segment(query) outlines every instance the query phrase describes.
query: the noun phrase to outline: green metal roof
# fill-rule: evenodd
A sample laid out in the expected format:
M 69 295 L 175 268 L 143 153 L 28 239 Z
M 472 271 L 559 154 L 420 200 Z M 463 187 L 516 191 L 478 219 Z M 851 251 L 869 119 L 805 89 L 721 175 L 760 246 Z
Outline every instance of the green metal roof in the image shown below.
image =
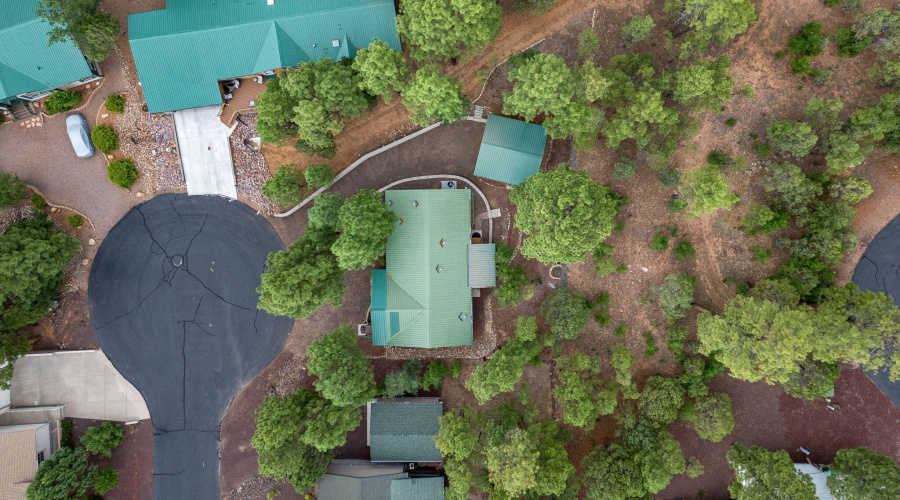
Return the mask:
M 473 339 L 471 290 L 468 281 L 468 247 L 471 236 L 471 192 L 466 189 L 443 189 L 439 190 L 390 190 L 385 193 L 385 203 L 399 218 L 397 227 L 388 240 L 386 250 L 386 269 L 372 271 L 372 309 L 373 345 L 427 348 L 470 345 Z
M 443 403 L 432 398 L 400 398 L 398 399 L 382 399 L 370 403 L 368 419 L 368 438 L 372 462 L 442 462 L 442 455 L 436 447 L 433 439 L 440 427 L 438 418 L 443 414 Z
M 396 479 L 391 482 L 391 500 L 444 500 L 444 481 L 443 477 L 422 477 L 418 478 Z
M 93 75 L 81 51 L 71 41 L 64 41 L 48 46 L 50 25 L 35 16 L 39 0 L 0 0 L 0 102 L 4 102 L 18 95 L 36 91 L 42 91 L 62 86 Z
M 468 272 L 469 286 L 472 288 L 491 288 L 496 287 L 496 271 L 495 244 L 470 244 L 468 247 Z
M 376 37 L 395 49 L 401 49 L 396 30 L 394 3 L 389 0 L 327 0 L 323 1 L 277 0 L 270 6 L 263 0 L 244 1 L 232 0 L 168 0 L 166 9 L 129 15 L 129 39 L 138 73 L 150 112 L 172 111 L 223 103 L 217 81 L 296 65 L 300 63 L 325 57 L 335 59 L 354 57 L 358 48 L 365 48 Z M 333 40 L 339 40 L 340 47 L 333 47 Z
M 539 171 L 547 139 L 545 131 L 542 126 L 491 114 L 488 117 L 474 173 L 477 176 L 515 185 Z
M 317 484 L 317 500 L 392 500 L 391 485 L 394 480 L 408 478 L 408 473 L 396 473 L 396 474 L 362 477 L 345 476 L 330 474 L 324 475 Z

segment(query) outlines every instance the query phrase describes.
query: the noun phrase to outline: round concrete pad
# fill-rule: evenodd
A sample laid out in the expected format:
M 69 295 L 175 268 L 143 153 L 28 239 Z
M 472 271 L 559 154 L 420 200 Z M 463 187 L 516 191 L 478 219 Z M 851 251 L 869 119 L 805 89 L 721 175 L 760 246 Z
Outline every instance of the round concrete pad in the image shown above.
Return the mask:
M 289 318 L 273 316 L 257 309 L 257 289 L 268 253 L 285 248 L 271 225 L 251 208 L 239 202 L 220 197 L 164 194 L 133 208 L 112 229 L 98 251 L 89 278 L 90 319 L 101 346 L 116 368 L 141 392 L 148 406 L 154 430 L 154 499 L 218 498 L 218 430 L 229 404 L 243 386 L 267 366 L 282 349 L 293 322 Z
M 895 304 L 900 300 L 900 246 L 900 217 L 897 217 L 881 230 L 869 245 L 858 263 L 853 276 L 852 281 L 863 290 L 882 292 L 893 297 Z M 866 373 L 892 401 L 894 405 L 900 407 L 900 382 L 891 382 L 885 369 Z

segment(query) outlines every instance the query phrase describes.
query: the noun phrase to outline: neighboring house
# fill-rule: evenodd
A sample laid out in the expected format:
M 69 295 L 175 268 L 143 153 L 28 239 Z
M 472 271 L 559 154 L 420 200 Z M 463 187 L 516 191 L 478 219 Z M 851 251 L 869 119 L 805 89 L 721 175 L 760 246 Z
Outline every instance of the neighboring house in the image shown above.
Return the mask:
M 51 438 L 51 425 L 54 429 L 54 435 L 59 435 L 55 431 L 58 427 L 55 422 L 23 425 L 0 426 L 0 500 L 24 500 L 26 490 L 33 479 L 38 466 L 42 460 L 50 457 L 51 453 L 58 448 L 58 442 Z
M 472 192 L 467 189 L 440 189 L 436 190 L 389 190 L 385 192 L 385 203 L 399 218 L 396 229 L 389 238 L 386 247 L 386 268 L 372 270 L 371 293 L 371 324 L 373 345 L 384 346 L 430 348 L 469 345 L 473 343 L 473 326 L 472 301 L 473 289 L 496 286 L 494 244 L 472 244 Z
M 794 466 L 797 471 L 807 475 L 811 478 L 815 486 L 818 500 L 835 500 L 827 484 L 827 478 L 830 474 L 830 473 L 827 467 L 818 467 L 814 465 L 806 463 L 795 463 Z
M 368 461 L 354 460 L 334 460 L 329 464 L 327 472 L 319 481 L 316 488 L 316 500 L 443 500 L 444 478 L 439 476 L 419 477 L 415 471 L 407 472 L 402 464 L 374 464 Z
M 18 100 L 35 101 L 46 96 L 55 89 L 71 88 L 100 78 L 100 69 L 98 63 L 88 62 L 75 44 L 67 40 L 49 45 L 49 24 L 36 16 L 39 0 L 0 0 L 0 105 Z
M 337 60 L 355 57 L 357 49 L 366 48 L 376 36 L 394 49 L 401 49 L 396 30 L 394 3 L 390 0 L 326 0 L 317 2 L 293 0 L 181 0 L 167 2 L 166 9 L 128 15 L 129 41 L 148 108 L 151 113 L 164 112 L 223 104 L 218 81 L 260 74 L 272 74 L 273 70 L 290 67 L 324 57 Z
M 367 443 L 370 448 L 371 462 L 420 463 L 436 463 L 442 461 L 442 456 L 435 444 L 434 439 L 440 428 L 439 418 L 443 413 L 443 403 L 437 398 L 378 398 L 367 404 Z
M 517 185 L 540 170 L 547 139 L 545 131 L 542 126 L 491 114 L 488 117 L 477 160 L 474 175 L 508 184 Z

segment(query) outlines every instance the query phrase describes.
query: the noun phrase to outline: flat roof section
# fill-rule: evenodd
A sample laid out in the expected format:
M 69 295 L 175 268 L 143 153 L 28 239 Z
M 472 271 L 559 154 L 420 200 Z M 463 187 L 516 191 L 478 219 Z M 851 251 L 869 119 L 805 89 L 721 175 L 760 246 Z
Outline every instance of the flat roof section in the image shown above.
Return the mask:
M 222 123 L 218 115 L 219 105 L 175 111 L 174 119 L 179 151 L 188 195 L 219 195 L 237 199 L 236 182 L 229 138 L 235 126 L 229 128 Z

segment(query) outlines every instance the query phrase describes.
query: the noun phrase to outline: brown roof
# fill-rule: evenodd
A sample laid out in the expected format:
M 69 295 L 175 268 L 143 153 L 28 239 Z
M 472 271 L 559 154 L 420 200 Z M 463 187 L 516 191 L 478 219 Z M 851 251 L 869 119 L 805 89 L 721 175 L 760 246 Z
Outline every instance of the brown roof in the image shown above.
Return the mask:
M 0 500 L 24 500 L 26 490 L 33 478 L 37 467 L 36 460 L 35 429 L 29 429 L 20 431 L 0 434 Z

